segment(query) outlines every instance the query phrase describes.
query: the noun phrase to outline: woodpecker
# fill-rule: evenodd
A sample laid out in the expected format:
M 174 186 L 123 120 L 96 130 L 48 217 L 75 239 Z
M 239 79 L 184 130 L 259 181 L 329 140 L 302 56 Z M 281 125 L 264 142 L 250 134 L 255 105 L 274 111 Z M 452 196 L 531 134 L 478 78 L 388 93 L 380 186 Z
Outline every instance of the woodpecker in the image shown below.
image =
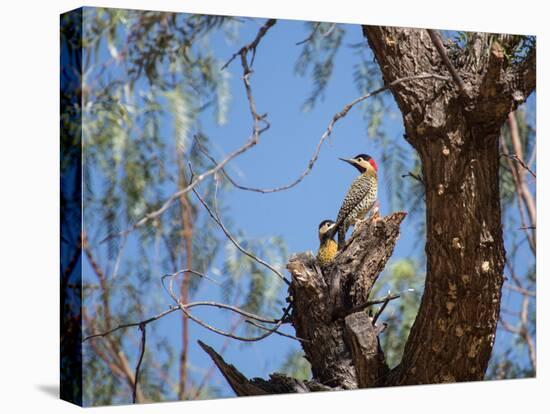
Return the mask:
M 345 197 L 338 213 L 335 226 L 333 231 L 338 230 L 338 246 L 341 249 L 345 243 L 345 235 L 350 226 L 355 224 L 358 220 L 362 220 L 375 203 L 377 196 L 377 167 L 376 163 L 372 157 L 366 154 L 360 154 L 350 159 L 340 158 L 340 160 L 347 162 L 356 168 L 361 173 L 352 183 Z
M 318 232 L 320 243 L 319 249 L 317 255 L 317 260 L 321 267 L 325 267 L 329 265 L 332 261 L 336 254 L 338 249 L 337 243 L 333 240 L 334 234 L 332 230 L 335 224 L 334 220 L 324 220 L 319 224 L 319 228 Z

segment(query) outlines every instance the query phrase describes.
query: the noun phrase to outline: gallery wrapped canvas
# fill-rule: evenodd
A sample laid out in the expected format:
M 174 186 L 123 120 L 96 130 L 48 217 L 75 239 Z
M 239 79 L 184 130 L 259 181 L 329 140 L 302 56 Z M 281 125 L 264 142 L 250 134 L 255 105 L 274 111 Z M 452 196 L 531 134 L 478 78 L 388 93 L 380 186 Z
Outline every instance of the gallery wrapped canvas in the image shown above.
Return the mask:
M 412 28 L 354 24 L 84 7 L 61 15 L 60 81 L 61 181 L 61 398 L 79 405 L 89 406 L 417 385 L 532 377 L 536 375 L 536 118 L 536 36 Z

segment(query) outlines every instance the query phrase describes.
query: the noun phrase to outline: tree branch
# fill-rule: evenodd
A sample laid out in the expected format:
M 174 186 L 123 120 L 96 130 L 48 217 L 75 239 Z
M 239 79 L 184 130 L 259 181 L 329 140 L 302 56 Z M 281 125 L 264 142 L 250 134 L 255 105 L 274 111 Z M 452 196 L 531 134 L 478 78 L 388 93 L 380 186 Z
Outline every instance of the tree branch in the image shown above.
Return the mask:
M 252 63 L 259 43 L 269 28 L 275 24 L 276 19 L 269 19 L 266 23 L 259 31 L 255 39 L 249 44 L 240 49 L 224 66 L 226 66 L 239 55 L 241 56 L 241 63 L 243 70 L 243 81 L 251 115 L 253 120 L 253 126 L 251 135 L 244 145 L 232 152 L 225 158 L 210 169 L 200 174 L 193 177 L 188 185 L 172 194 L 162 205 L 159 209 L 150 212 L 135 223 L 129 228 L 119 233 L 107 235 L 101 242 L 102 243 L 114 237 L 120 237 L 125 236 L 148 222 L 161 216 L 175 201 L 179 200 L 181 196 L 194 189 L 203 180 L 221 170 L 225 165 L 257 144 L 262 133 L 269 129 L 270 125 L 266 118 L 267 114 L 262 115 L 258 114 L 253 96 L 249 78 L 252 72 L 247 60 L 247 55 L 250 50 L 253 54 L 251 65 Z
M 198 342 L 202 349 L 210 356 L 237 396 L 263 395 L 289 393 L 298 393 L 314 391 L 325 391 L 342 389 L 337 387 L 333 388 L 325 385 L 314 380 L 308 381 L 303 381 L 292 378 L 282 374 L 271 374 L 270 379 L 266 380 L 255 378 L 251 380 L 247 379 L 239 370 L 232 365 L 228 363 L 212 348 L 201 341 Z
M 303 40 L 296 43 L 296 46 L 303 45 L 301 44 L 307 43 L 312 40 L 319 28 L 321 23 L 320 22 L 316 22 L 313 29 L 307 38 L 303 39 Z
M 135 405 L 136 401 L 136 395 L 138 386 L 140 369 L 145 351 L 146 341 L 146 324 L 140 324 L 139 327 L 142 335 L 141 338 L 140 353 L 137 365 L 136 366 L 134 378 L 134 383 L 132 396 L 132 400 Z
M 236 57 L 240 55 L 242 57 L 247 55 L 251 50 L 252 54 L 250 66 L 254 65 L 253 64 L 256 53 L 256 50 L 260 42 L 270 28 L 276 23 L 277 19 L 268 19 L 265 23 L 259 30 L 254 40 L 250 43 L 244 46 L 232 55 L 232 57 L 222 66 L 221 70 L 224 70 Z
M 363 312 L 356 312 L 345 317 L 345 328 L 346 336 L 351 352 L 358 380 L 358 388 L 365 388 L 377 386 L 386 375 L 389 369 L 385 362 L 383 353 L 381 352 L 373 320 Z
M 290 281 L 279 271 L 273 266 L 257 256 L 251 252 L 243 248 L 238 242 L 231 234 L 225 226 L 221 220 L 218 214 L 214 212 L 206 202 L 202 196 L 193 188 L 193 192 L 207 211 L 212 219 L 215 221 L 222 230 L 228 239 L 234 244 L 237 249 L 250 258 L 270 270 L 285 283 L 290 286 Z
M 437 31 L 431 29 L 427 29 L 428 33 L 442 60 L 444 64 L 447 68 L 451 74 L 455 82 L 459 88 L 460 93 L 466 98 L 469 98 L 469 92 L 464 82 L 453 65 L 448 58 L 447 53 L 439 35 Z
M 312 170 L 319 157 L 321 149 L 323 144 L 331 135 L 336 123 L 347 115 L 350 110 L 359 103 L 384 91 L 389 90 L 401 84 L 417 80 L 422 80 L 433 79 L 449 81 L 451 78 L 437 74 L 423 73 L 415 75 L 409 76 L 394 80 L 382 87 L 357 98 L 344 106 L 340 111 L 334 114 L 326 129 L 321 136 L 313 153 L 304 171 L 295 180 L 288 184 L 282 186 L 271 188 L 258 188 L 241 185 L 229 175 L 225 169 L 221 169 L 223 174 L 233 186 L 241 190 L 262 193 L 272 193 L 287 190 L 299 184 Z M 200 149 L 209 159 L 216 166 L 217 162 L 206 150 L 202 145 L 198 145 Z

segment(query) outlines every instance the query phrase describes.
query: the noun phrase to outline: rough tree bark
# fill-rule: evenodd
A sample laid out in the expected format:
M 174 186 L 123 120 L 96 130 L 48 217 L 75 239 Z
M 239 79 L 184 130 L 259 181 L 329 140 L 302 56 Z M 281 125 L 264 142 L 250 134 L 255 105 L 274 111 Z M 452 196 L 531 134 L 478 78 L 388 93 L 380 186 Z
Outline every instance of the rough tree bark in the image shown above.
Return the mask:
M 426 243 L 427 271 L 425 290 L 419 311 L 406 344 L 402 361 L 388 378 L 387 385 L 466 381 L 483 379 L 493 346 L 498 319 L 505 258 L 500 211 L 499 182 L 499 134 L 509 112 L 525 100 L 535 87 L 535 49 L 519 65 L 512 65 L 505 56 L 504 49 L 512 39 L 481 34 L 470 35 L 469 54 L 462 53 L 445 66 L 446 50 L 438 51 L 426 30 L 363 26 L 363 32 L 381 68 L 385 82 L 422 72 L 443 74 L 456 71 L 459 77 L 453 85 L 435 80 L 396 85 L 392 92 L 402 113 L 408 142 L 415 148 L 421 158 L 426 198 L 427 239 Z
M 520 62 L 510 62 L 503 50 L 517 41 L 517 37 L 471 34 L 466 51 L 450 54 L 436 33 L 421 29 L 363 26 L 363 33 L 379 64 L 386 84 L 401 78 L 424 73 L 443 75 L 454 80 L 426 79 L 399 83 L 391 90 L 402 113 L 407 139 L 420 156 L 426 197 L 427 238 L 426 242 L 427 270 L 425 289 L 418 314 L 406 343 L 402 360 L 391 372 L 385 363 L 377 337 L 381 329 L 363 309 L 373 285 L 393 250 L 404 214 L 398 213 L 383 218 L 375 217 L 358 226 L 348 245 L 339 254 L 333 266 L 322 274 L 311 254 L 298 254 L 289 261 L 288 268 L 293 278 L 290 290 L 293 300 L 292 322 L 313 372 L 313 381 L 303 382 L 278 374 L 267 381 L 256 379 L 250 381 L 207 346 L 203 346 L 238 395 L 398 385 L 483 380 L 493 345 L 498 319 L 505 258 L 500 211 L 498 170 L 499 166 L 499 134 L 509 112 L 525 101 L 535 87 L 535 51 L 534 47 Z M 339 280 L 341 295 L 335 303 L 330 303 L 329 287 L 334 280 Z

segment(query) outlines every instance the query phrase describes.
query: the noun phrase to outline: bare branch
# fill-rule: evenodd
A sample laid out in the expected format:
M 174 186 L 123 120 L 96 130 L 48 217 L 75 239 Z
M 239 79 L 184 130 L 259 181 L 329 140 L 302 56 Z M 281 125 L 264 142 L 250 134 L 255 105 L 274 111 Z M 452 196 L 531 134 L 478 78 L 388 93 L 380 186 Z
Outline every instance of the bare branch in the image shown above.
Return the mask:
M 350 345 L 352 358 L 356 373 L 359 388 L 366 388 L 378 385 L 382 378 L 386 376 L 389 369 L 384 360 L 383 354 L 379 346 L 377 335 L 373 322 L 369 316 L 363 312 L 356 312 L 345 317 L 345 334 Z
M 516 154 L 503 154 L 505 153 L 501 154 L 501 155 L 519 163 L 523 169 L 524 168 L 527 171 L 535 178 L 536 178 L 536 175 L 522 159 Z
M 166 291 L 167 291 L 174 301 L 177 302 L 177 298 L 175 296 L 171 287 L 167 290 L 164 284 L 164 279 L 171 278 L 171 284 L 175 277 L 181 274 L 191 274 L 202 278 L 208 280 L 217 285 L 220 286 L 222 285 L 219 282 L 213 279 L 202 273 L 190 268 L 186 268 L 170 274 L 166 274 L 161 277 L 161 283 Z
M 313 29 L 311 32 L 308 37 L 303 40 L 296 43 L 297 46 L 308 42 L 312 40 L 319 28 L 321 23 L 320 22 L 316 22 Z
M 378 319 L 382 313 L 385 309 L 387 305 L 392 298 L 389 295 L 384 301 L 382 304 L 382 305 L 374 316 L 372 320 L 372 325 L 375 326 Z
M 524 295 L 522 303 L 522 308 L 520 314 L 520 325 L 519 329 L 520 331 L 520 335 L 525 341 L 527 345 L 529 358 L 531 365 L 534 371 L 536 368 L 536 354 L 534 342 L 531 337 L 528 330 L 528 317 L 529 299 L 529 295 Z
M 198 342 L 202 349 L 210 356 L 237 396 L 274 394 L 319 391 L 341 390 L 343 387 L 330 387 L 315 379 L 307 381 L 302 381 L 277 373 L 271 374 L 269 380 L 264 380 L 260 378 L 256 378 L 249 380 L 238 370 L 232 365 L 225 362 L 223 358 L 212 348 L 200 341 Z
M 523 228 L 532 227 L 536 227 L 536 205 L 529 189 L 525 182 L 525 170 L 518 168 L 518 164 L 512 162 L 512 157 L 502 135 L 500 138 L 501 141 L 502 155 L 506 157 L 518 195 L 517 200 L 521 220 Z M 520 160 L 522 159 L 521 145 L 517 125 L 514 114 L 510 113 L 508 119 L 508 124 L 513 147 Z M 536 241 L 534 231 L 527 231 L 527 239 L 533 254 L 536 254 Z M 528 223 L 527 219 L 525 209 L 527 209 Z
M 297 179 L 286 185 L 278 187 L 266 189 L 244 186 L 238 183 L 233 179 L 229 175 L 224 169 L 221 169 L 222 172 L 232 185 L 242 190 L 263 193 L 272 193 L 290 189 L 298 184 L 310 173 L 319 157 L 320 151 L 324 142 L 331 136 L 334 126 L 340 119 L 344 118 L 351 109 L 359 103 L 369 98 L 394 87 L 402 83 L 417 80 L 432 79 L 436 79 L 444 81 L 448 81 L 452 78 L 436 74 L 430 74 L 424 73 L 422 74 L 408 76 L 395 80 L 380 88 L 362 96 L 345 105 L 342 110 L 338 112 L 334 115 L 320 139 L 305 169 Z M 217 161 L 210 155 L 205 153 L 213 164 L 217 165 Z
M 181 310 L 186 316 L 202 326 L 218 334 L 243 341 L 258 341 L 268 336 L 276 331 L 281 325 L 287 321 L 288 314 L 290 310 L 290 304 L 284 309 L 281 318 L 277 319 L 263 317 L 241 309 L 237 307 L 217 302 L 209 301 L 201 301 L 184 304 L 178 301 L 172 290 L 171 294 L 172 298 L 176 300 L 177 306 L 174 306 L 148 319 L 138 322 L 122 324 L 116 327 L 101 333 L 92 334 L 84 338 L 83 343 L 93 338 L 107 336 L 121 329 L 132 327 L 142 327 L 163 317 L 177 310 Z M 274 324 L 275 326 L 273 329 L 269 328 L 267 333 L 256 337 L 244 337 L 235 335 L 231 332 L 226 332 L 218 329 L 212 326 L 191 314 L 188 309 L 199 306 L 215 307 L 232 311 L 245 317 L 256 320 L 260 322 Z
M 221 70 L 224 70 L 238 55 L 245 56 L 248 52 L 252 51 L 252 56 L 250 66 L 252 66 L 255 58 L 256 50 L 261 40 L 265 35 L 270 28 L 276 23 L 276 19 L 268 19 L 264 25 L 260 28 L 254 40 L 250 43 L 244 46 L 232 55 L 232 57 L 222 66 Z
M 132 400 L 135 405 L 136 402 L 136 394 L 138 386 L 139 376 L 141 366 L 143 358 L 145 352 L 146 340 L 146 325 L 140 323 L 139 328 L 142 334 L 141 342 L 139 359 L 135 370 L 133 390 L 132 396 Z
M 499 320 L 501 324 L 501 327 L 506 331 L 510 333 L 516 334 L 520 334 L 520 329 L 516 327 L 511 325 L 502 318 L 500 316 Z
M 239 50 L 224 67 L 228 65 L 234 58 L 240 54 L 243 71 L 243 81 L 249 105 L 249 109 L 253 119 L 253 126 L 251 135 L 244 145 L 230 153 L 228 156 L 208 170 L 192 178 L 187 186 L 175 192 L 164 202 L 160 208 L 147 214 L 129 228 L 119 233 L 107 235 L 100 243 L 102 243 L 114 237 L 126 236 L 136 229 L 142 226 L 151 220 L 159 217 L 176 201 L 184 194 L 194 189 L 201 181 L 210 176 L 223 169 L 225 165 L 233 159 L 245 152 L 257 144 L 262 133 L 269 129 L 270 125 L 266 118 L 267 114 L 259 115 L 257 112 L 255 103 L 252 92 L 249 78 L 251 73 L 251 70 L 246 57 L 248 52 L 252 50 L 253 56 L 250 66 L 252 64 L 258 44 L 269 28 L 275 24 L 276 19 L 270 19 L 266 23 L 260 30 L 253 42 Z
M 191 308 L 199 306 L 212 307 L 216 307 L 222 309 L 226 309 L 246 317 L 256 320 L 260 322 L 274 324 L 279 324 L 279 322 L 284 322 L 283 318 L 277 319 L 263 317 L 250 312 L 244 310 L 237 307 L 217 302 L 211 301 L 198 301 L 194 302 L 191 302 L 183 306 L 186 308 Z
M 236 335 L 231 332 L 224 331 L 214 327 L 197 317 L 193 315 L 186 309 L 188 305 L 183 306 L 180 302 L 179 308 L 186 316 L 200 325 L 209 330 L 220 335 L 228 337 L 234 339 L 246 342 L 255 342 L 264 339 L 272 334 L 281 326 L 283 322 L 286 318 L 290 309 L 290 305 L 285 308 L 283 315 L 279 321 L 275 325 L 273 329 L 269 330 L 263 334 L 255 337 L 247 337 Z
M 117 327 L 108 330 L 104 332 L 100 333 L 93 334 L 86 337 L 81 342 L 85 342 L 92 338 L 103 337 L 107 336 L 121 329 L 132 327 L 138 327 L 142 325 L 146 325 L 163 317 L 179 309 L 179 307 L 175 306 L 177 307 L 172 307 L 158 314 L 143 321 L 137 322 L 118 325 Z
M 288 334 L 282 332 L 277 329 L 273 328 L 266 327 L 258 323 L 251 320 L 245 320 L 245 322 L 260 329 L 277 334 L 281 336 L 296 340 L 301 342 L 304 341 L 308 341 L 305 339 L 301 338 Z
M 351 309 L 346 313 L 350 314 L 355 313 L 373 305 L 388 303 L 390 301 L 397 299 L 401 297 L 400 293 L 396 294 L 389 294 L 381 298 L 379 298 L 372 300 L 367 301 L 364 305 L 357 306 Z
M 279 271 L 273 266 L 257 256 L 251 252 L 243 248 L 238 242 L 230 233 L 223 223 L 218 215 L 212 210 L 208 204 L 200 194 L 194 189 L 193 190 L 194 193 L 205 208 L 213 220 L 217 223 L 224 233 L 233 244 L 244 254 L 260 264 L 270 270 L 274 273 L 283 281 L 288 285 L 290 285 L 290 281 Z
M 409 172 L 406 174 L 401 175 L 401 178 L 411 177 L 412 178 L 420 182 L 420 183 L 424 184 L 423 178 L 420 176 L 411 172 Z
M 469 98 L 469 92 L 464 82 L 453 65 L 450 61 L 448 57 L 440 36 L 438 32 L 432 29 L 427 29 L 429 35 L 432 42 L 436 48 L 444 64 L 447 68 L 451 74 L 455 82 L 459 88 L 460 92 L 464 97 Z
M 514 291 L 523 295 L 532 297 L 536 297 L 536 293 L 527 289 L 514 285 L 508 284 L 504 284 L 504 288 L 509 290 Z

